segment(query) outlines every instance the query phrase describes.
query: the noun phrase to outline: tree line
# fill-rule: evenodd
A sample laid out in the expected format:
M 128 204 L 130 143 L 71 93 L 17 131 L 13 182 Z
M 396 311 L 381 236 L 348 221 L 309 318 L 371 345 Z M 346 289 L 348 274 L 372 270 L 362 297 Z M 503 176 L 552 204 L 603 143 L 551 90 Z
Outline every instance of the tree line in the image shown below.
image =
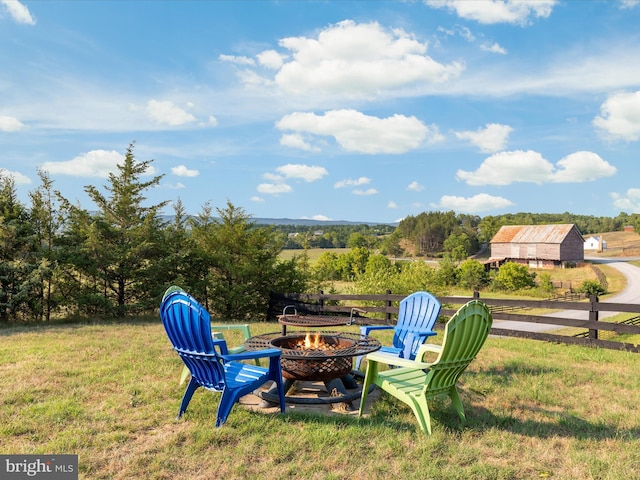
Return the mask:
M 198 215 L 188 216 L 180 200 L 173 205 L 175 215 L 170 222 L 161 221 L 160 211 L 168 202 L 146 206 L 145 192 L 158 185 L 162 175 L 143 182 L 142 177 L 152 161 L 136 161 L 131 143 L 116 173 L 111 173 L 103 190 L 90 185 L 84 188 L 98 210 L 92 212 L 70 202 L 55 188 L 47 172 L 37 171 L 42 184 L 29 195 L 31 204 L 29 208 L 17 199 L 15 184 L 11 176 L 0 177 L 0 322 L 48 321 L 55 317 L 116 317 L 145 314 L 155 311 L 166 288 L 174 283 L 182 286 L 199 299 L 215 315 L 231 320 L 258 320 L 265 315 L 270 292 L 301 292 L 307 289 L 306 270 L 300 258 L 282 262 L 278 257 L 283 247 L 271 227 L 257 227 L 243 210 L 230 203 L 215 212 L 207 203 Z
M 89 184 L 84 189 L 95 206 L 92 211 L 70 202 L 59 192 L 46 171 L 38 171 L 40 185 L 29 194 L 30 206 L 18 201 L 14 180 L 0 171 L 0 322 L 31 321 L 48 321 L 55 317 L 106 317 L 147 314 L 155 311 L 166 288 L 173 284 L 181 285 L 199 299 L 216 316 L 230 320 L 259 320 L 265 317 L 270 293 L 300 293 L 315 290 L 336 279 L 360 283 L 360 287 L 384 291 L 395 286 L 396 293 L 409 292 L 430 277 L 433 288 L 455 284 L 483 286 L 492 283 L 477 264 L 464 261 L 492 237 L 503 224 L 575 223 L 583 234 L 620 230 L 630 224 L 640 230 L 640 215 L 620 214 L 617 218 L 593 217 L 570 214 L 535 214 L 525 213 L 483 217 L 445 212 L 426 212 L 403 219 L 398 225 L 350 225 L 311 227 L 272 225 L 257 225 L 245 211 L 229 202 L 222 208 L 213 209 L 207 202 L 197 215 L 188 215 L 179 198 L 173 205 L 174 214 L 168 222 L 160 213 L 169 201 L 147 206 L 145 193 L 159 184 L 162 175 L 143 181 L 143 177 L 153 161 L 136 161 L 131 143 L 123 161 L 101 189 Z M 437 273 L 422 269 L 418 262 L 394 265 L 390 257 L 437 255 L 442 260 Z M 348 254 L 327 253 L 311 268 L 305 251 L 315 246 L 350 247 Z M 301 253 L 290 260 L 280 260 L 280 253 L 284 247 L 300 249 Z

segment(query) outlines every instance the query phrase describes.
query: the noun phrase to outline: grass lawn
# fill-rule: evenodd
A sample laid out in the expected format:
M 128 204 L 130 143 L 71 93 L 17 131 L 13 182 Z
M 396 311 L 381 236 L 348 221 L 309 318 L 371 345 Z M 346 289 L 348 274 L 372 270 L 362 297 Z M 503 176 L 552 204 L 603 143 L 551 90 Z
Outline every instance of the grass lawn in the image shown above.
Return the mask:
M 256 413 L 236 405 L 223 428 L 214 428 L 217 394 L 197 391 L 183 419 L 174 420 L 184 388 L 177 384 L 182 365 L 170 346 L 159 320 L 0 329 L 0 387 L 3 393 L 0 409 L 0 452 L 27 454 L 79 454 L 80 478 L 89 479 L 298 479 L 531 479 L 535 478 L 598 479 L 638 478 L 640 467 L 640 358 L 637 354 L 492 336 L 462 378 L 460 389 L 468 420 L 463 426 L 447 400 L 432 402 L 433 436 L 424 436 L 407 406 L 383 395 L 373 406 L 371 415 L 360 420 L 351 415 L 324 416 L 290 411 L 284 415 Z M 251 324 L 253 334 L 279 330 L 276 324 Z

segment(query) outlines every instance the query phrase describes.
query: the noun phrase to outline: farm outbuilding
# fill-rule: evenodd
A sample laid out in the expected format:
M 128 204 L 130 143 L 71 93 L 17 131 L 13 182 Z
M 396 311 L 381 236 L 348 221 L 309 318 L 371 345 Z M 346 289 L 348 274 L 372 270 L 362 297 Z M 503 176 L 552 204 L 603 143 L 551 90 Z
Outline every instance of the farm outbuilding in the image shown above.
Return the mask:
M 564 267 L 584 260 L 584 239 L 582 235 L 574 224 L 559 224 L 551 225 L 502 226 L 491 241 L 491 257 L 487 263 L 497 267 L 506 261 L 510 261 L 527 265 L 533 268 L 545 268 Z
M 584 246 L 584 250 L 589 250 L 604 251 L 607 247 L 607 243 L 601 236 L 595 237 L 592 236 L 585 240 Z

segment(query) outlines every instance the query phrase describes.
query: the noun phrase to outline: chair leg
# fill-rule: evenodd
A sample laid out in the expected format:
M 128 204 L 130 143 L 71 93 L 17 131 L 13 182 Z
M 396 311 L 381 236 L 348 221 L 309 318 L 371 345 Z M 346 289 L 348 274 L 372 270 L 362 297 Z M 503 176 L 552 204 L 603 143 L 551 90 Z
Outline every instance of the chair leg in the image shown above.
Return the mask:
M 361 417 L 364 410 L 364 407 L 368 393 L 370 387 L 373 382 L 374 377 L 377 376 L 378 368 L 378 362 L 372 361 L 367 361 L 367 368 L 362 388 L 360 405 L 359 410 L 358 416 Z
M 411 397 L 410 402 L 407 402 L 413 411 L 416 417 L 420 427 L 422 431 L 423 431 L 429 435 L 431 435 L 432 431 L 431 429 L 430 414 L 428 406 L 426 397 L 423 395 L 416 397 Z
M 463 405 L 456 387 L 454 385 L 449 392 L 449 396 L 451 399 L 453 405 L 462 421 L 466 421 L 466 414 L 465 416 Z
M 186 411 L 188 405 L 194 393 L 200 385 L 196 380 L 192 377 L 186 389 L 182 399 L 177 419 L 181 418 L 182 414 Z
M 278 394 L 281 413 L 285 413 L 285 389 L 284 387 L 280 359 L 280 357 L 271 357 L 269 360 L 269 372 L 267 378 L 273 380 L 276 385 Z M 269 393 L 273 392 L 273 388 L 272 386 Z
M 276 381 L 275 381 L 277 388 L 279 399 L 280 409 L 281 413 L 285 413 L 285 391 L 283 381 L 281 376 L 280 379 Z
M 216 423 L 216 427 L 220 427 L 221 425 L 225 423 L 234 405 L 239 399 L 237 391 L 230 391 L 229 389 L 225 388 L 222 394 L 218 408 L 217 413 Z

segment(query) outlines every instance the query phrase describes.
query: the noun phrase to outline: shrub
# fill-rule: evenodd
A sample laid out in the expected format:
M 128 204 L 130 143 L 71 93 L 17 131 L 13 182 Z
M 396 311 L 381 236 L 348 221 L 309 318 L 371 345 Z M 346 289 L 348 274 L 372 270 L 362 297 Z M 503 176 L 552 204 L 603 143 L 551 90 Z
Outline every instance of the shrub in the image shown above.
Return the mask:
M 496 288 L 511 291 L 534 287 L 536 274 L 532 272 L 524 265 L 519 264 L 512 262 L 507 262 L 501 266 L 494 280 Z
M 600 296 L 606 294 L 607 292 L 606 288 L 602 286 L 600 282 L 596 280 L 584 280 L 580 286 L 575 290 L 579 293 L 584 293 L 589 296 L 593 295 Z

